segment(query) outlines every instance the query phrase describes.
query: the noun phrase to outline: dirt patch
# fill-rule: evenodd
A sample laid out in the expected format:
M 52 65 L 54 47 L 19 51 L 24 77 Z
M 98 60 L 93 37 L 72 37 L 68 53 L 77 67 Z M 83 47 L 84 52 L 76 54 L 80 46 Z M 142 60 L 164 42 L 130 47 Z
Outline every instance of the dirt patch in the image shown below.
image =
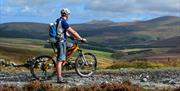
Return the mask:
M 46 83 L 50 83 L 54 85 L 55 86 L 62 88 L 70 88 L 79 86 L 83 85 L 87 85 L 92 86 L 95 84 L 101 84 L 105 83 L 108 84 L 117 83 L 121 83 L 125 81 L 128 81 L 132 83 L 142 87 L 146 89 L 166 88 L 175 88 L 180 87 L 180 69 L 162 70 L 149 70 L 129 71 L 126 69 L 122 69 L 120 70 L 115 72 L 111 71 L 99 72 L 96 74 L 90 77 L 86 78 L 79 77 L 77 74 L 73 73 L 64 73 L 64 79 L 68 81 L 68 83 L 66 84 L 60 84 L 56 83 L 56 77 L 54 77 L 50 80 L 44 81 L 41 82 Z M 2 73 L 1 71 L 0 76 L 0 85 L 9 84 L 13 84 L 17 86 L 21 87 L 27 84 L 31 81 L 35 79 L 31 77 L 31 74 L 27 73 L 20 73 L 16 74 L 10 73 Z

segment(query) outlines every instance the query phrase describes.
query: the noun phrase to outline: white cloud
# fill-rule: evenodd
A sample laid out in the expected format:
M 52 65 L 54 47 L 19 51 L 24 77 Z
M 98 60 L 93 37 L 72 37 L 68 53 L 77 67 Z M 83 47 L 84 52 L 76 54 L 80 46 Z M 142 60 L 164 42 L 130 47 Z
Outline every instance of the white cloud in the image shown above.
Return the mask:
M 43 6 L 49 4 L 53 4 L 51 3 L 58 1 L 56 0 L 51 1 L 53 0 L 7 0 L 7 4 L 10 6 L 13 6 L 18 7 L 16 6 L 21 7 L 27 5 L 34 7 L 35 6 Z
M 28 13 L 32 15 L 38 15 L 47 16 L 52 15 L 60 11 L 58 10 L 63 7 L 67 7 L 74 10 L 74 11 L 78 11 L 80 13 L 84 12 L 84 14 L 92 15 L 96 14 L 100 15 L 109 16 L 118 15 L 135 14 L 139 13 L 141 14 L 145 13 L 152 14 L 167 14 L 172 13 L 170 14 L 175 14 L 179 13 L 180 9 L 180 0 L 112 0 L 114 1 L 110 0 L 77 0 L 5 0 L 7 1 L 3 2 L 3 8 L 1 8 L 1 11 L 5 11 L 7 15 L 7 13 L 12 14 L 17 14 L 17 15 L 21 14 Z M 94 14 L 90 14 L 90 13 L 94 13 Z M 10 9 L 11 7 L 11 11 Z
M 9 5 L 7 6 L 12 6 L 12 7 L 16 6 L 20 6 L 25 5 L 28 3 L 27 0 L 15 0 L 17 1 L 11 0 L 7 0 L 5 4 Z
M 132 20 L 144 19 L 144 18 L 153 16 L 154 17 L 165 15 L 176 15 L 180 16 L 180 0 L 0 0 L 0 15 L 3 16 L 13 16 L 17 17 L 21 16 L 25 17 L 29 17 L 29 16 L 41 18 L 42 17 L 46 18 L 50 20 L 55 18 L 59 16 L 59 12 L 61 8 L 69 8 L 71 11 L 71 20 L 81 21 L 85 21 L 95 19 L 100 19 L 98 20 L 107 19 L 111 19 L 116 21 L 121 19 L 123 20 L 127 19 Z
M 112 0 L 114 1 L 110 0 L 88 0 L 86 3 L 85 9 L 86 8 L 88 10 L 103 12 L 108 11 L 106 12 L 123 13 L 148 13 L 146 12 L 153 13 L 162 13 L 166 12 L 173 13 L 179 13 L 180 9 L 180 0 Z
M 5 0 L 7 1 L 3 2 L 3 7 L 2 5 L 1 11 L 4 11 L 3 15 L 8 15 L 17 16 L 21 15 L 20 16 L 45 16 L 54 15 L 52 14 L 56 12 L 54 12 L 58 4 L 57 1 L 59 0 L 52 0 L 54 1 L 50 0 Z M 10 8 L 11 10 L 8 9 Z
M 23 10 L 22 8 L 22 12 L 30 12 L 31 10 L 31 9 L 29 6 L 25 6 Z
M 67 4 L 67 5 L 72 4 L 78 4 L 82 2 L 82 0 L 64 0 L 63 2 Z

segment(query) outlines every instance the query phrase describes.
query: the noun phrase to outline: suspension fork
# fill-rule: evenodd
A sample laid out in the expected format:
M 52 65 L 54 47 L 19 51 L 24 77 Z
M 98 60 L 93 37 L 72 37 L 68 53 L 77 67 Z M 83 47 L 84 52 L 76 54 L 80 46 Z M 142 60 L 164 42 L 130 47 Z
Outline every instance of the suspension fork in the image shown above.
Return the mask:
M 83 51 L 79 49 L 79 51 L 78 49 L 79 55 L 80 57 L 83 62 L 84 63 L 86 64 L 84 65 L 88 65 L 88 62 L 87 62 L 83 52 L 81 52 Z

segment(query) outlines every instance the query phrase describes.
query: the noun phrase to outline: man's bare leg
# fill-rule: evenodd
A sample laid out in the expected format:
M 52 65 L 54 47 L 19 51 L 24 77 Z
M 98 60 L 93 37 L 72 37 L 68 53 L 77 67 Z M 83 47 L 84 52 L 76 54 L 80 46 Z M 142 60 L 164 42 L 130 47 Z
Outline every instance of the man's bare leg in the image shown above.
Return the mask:
M 60 81 L 61 81 L 62 75 L 62 62 L 58 62 L 57 65 L 57 80 Z

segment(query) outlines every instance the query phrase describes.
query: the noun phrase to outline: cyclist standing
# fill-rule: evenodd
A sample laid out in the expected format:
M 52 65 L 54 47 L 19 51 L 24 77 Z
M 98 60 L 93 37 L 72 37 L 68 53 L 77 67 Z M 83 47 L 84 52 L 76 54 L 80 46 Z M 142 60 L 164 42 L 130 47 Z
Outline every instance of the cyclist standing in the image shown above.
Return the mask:
M 66 8 L 64 8 L 59 12 L 61 13 L 61 17 L 59 19 L 57 30 L 57 36 L 58 34 L 57 43 L 56 41 L 55 45 L 57 49 L 57 62 L 56 66 L 57 74 L 57 82 L 60 83 L 65 83 L 68 81 L 63 80 L 62 75 L 62 65 L 63 61 L 67 60 L 66 59 L 66 55 L 67 39 L 67 33 L 68 33 L 72 34 L 75 38 L 82 41 L 82 42 L 86 42 L 87 41 L 86 39 L 81 37 L 73 28 L 71 28 L 67 22 L 68 18 L 69 20 L 70 10 Z M 63 36 L 62 34 L 63 32 Z

